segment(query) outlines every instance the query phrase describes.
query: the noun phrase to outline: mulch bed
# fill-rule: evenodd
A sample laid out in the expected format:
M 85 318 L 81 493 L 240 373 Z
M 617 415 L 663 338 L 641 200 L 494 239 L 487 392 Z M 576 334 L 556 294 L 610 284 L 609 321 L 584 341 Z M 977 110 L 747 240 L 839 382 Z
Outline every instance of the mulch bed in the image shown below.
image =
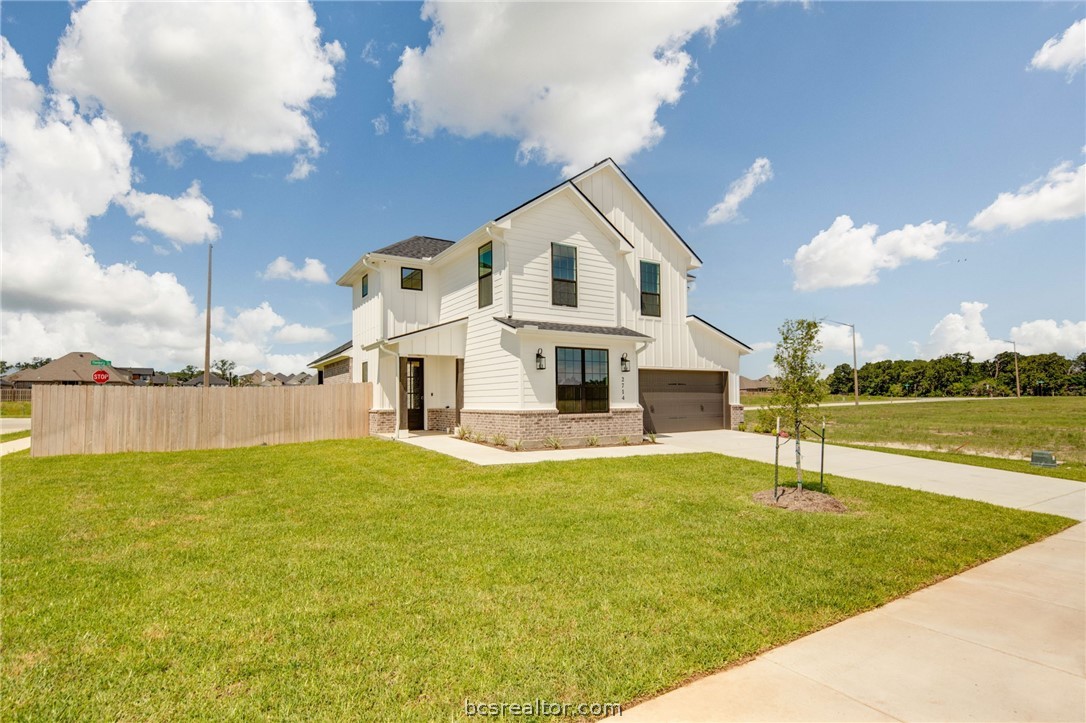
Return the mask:
M 778 498 L 774 501 L 774 493 L 772 489 L 761 491 L 754 494 L 753 499 L 757 502 L 767 506 L 796 511 L 807 512 L 820 512 L 840 514 L 848 513 L 848 508 L 835 498 L 829 495 L 814 490 L 806 489 L 801 491 L 791 487 L 786 488 L 778 488 Z

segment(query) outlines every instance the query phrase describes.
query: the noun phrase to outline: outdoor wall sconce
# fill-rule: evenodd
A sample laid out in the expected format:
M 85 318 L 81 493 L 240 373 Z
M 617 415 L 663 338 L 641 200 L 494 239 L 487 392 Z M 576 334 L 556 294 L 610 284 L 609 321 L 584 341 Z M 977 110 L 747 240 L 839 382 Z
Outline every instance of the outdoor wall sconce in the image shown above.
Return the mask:
M 546 370 L 546 359 L 542 352 L 542 348 L 538 348 L 535 359 L 536 361 L 536 370 Z
M 625 373 L 630 371 L 630 361 L 627 354 L 623 353 L 620 360 L 621 371 Z

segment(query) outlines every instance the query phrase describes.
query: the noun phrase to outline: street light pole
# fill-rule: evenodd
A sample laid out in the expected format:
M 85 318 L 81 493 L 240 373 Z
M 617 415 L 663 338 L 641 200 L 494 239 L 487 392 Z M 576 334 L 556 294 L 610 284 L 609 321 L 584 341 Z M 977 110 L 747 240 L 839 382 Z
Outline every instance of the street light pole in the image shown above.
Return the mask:
M 856 335 L 855 325 L 843 322 L 825 319 L 827 321 L 844 326 L 850 327 L 852 334 L 853 358 L 854 395 L 854 405 L 858 406 L 859 402 L 858 387 L 858 373 L 857 358 Z
M 1014 350 L 1015 373 L 1016 385 L 1016 397 L 1021 398 L 1021 391 L 1019 373 L 1018 355 L 1017 353 L 1016 342 L 1012 340 L 998 340 L 1007 343 L 1011 343 Z

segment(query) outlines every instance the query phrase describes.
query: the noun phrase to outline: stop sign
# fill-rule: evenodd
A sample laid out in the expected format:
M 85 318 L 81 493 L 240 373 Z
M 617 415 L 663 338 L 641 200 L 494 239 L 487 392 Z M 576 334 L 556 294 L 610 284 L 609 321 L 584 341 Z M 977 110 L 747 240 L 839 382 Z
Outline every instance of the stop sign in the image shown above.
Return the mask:
M 92 377 L 93 381 L 99 384 L 105 384 L 109 379 L 109 374 L 104 370 L 98 370 L 93 373 Z

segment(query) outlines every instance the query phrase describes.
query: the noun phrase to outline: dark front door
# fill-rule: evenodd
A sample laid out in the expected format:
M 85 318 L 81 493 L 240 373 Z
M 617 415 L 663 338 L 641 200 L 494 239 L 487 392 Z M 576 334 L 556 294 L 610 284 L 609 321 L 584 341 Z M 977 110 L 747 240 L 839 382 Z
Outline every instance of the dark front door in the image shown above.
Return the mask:
M 424 383 L 423 360 L 408 358 L 406 365 L 406 379 L 405 388 L 406 392 L 407 424 L 408 430 L 422 430 L 425 426 L 424 403 Z

